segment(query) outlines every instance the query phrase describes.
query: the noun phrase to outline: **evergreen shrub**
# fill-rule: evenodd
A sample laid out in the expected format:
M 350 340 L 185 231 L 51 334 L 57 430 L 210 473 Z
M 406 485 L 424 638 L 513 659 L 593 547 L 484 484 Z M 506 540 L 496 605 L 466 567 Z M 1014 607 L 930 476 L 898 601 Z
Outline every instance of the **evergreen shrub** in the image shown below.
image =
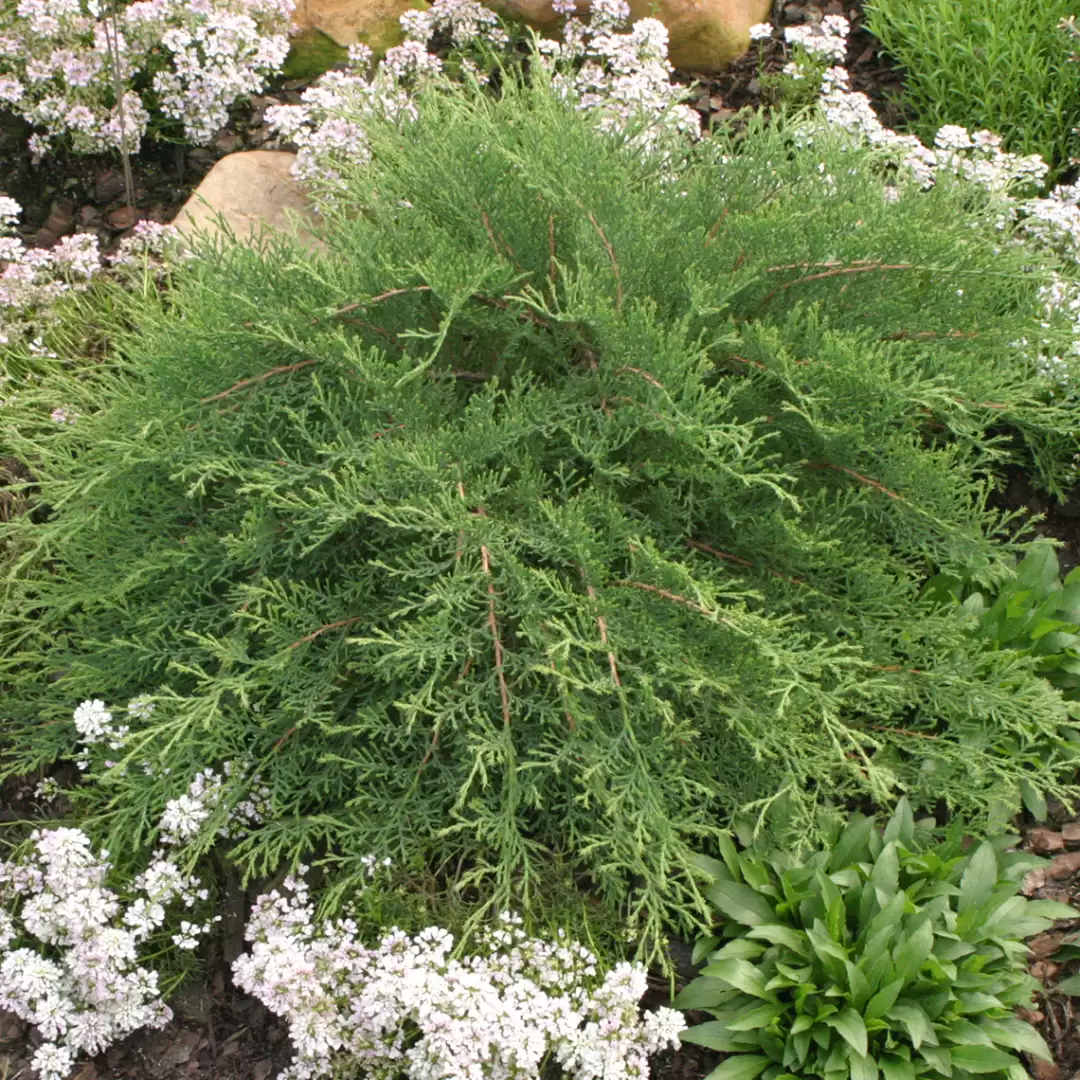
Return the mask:
M 684 1032 L 685 1041 L 728 1052 L 712 1080 L 773 1080 L 783 1075 L 844 1080 L 911 1080 L 937 1075 L 962 1080 L 975 1074 L 1020 1080 L 1028 1075 L 1015 1050 L 1049 1061 L 1052 1053 L 1034 1027 L 1013 1015 L 1014 1008 L 1029 1005 L 1039 985 L 1027 970 L 1025 939 L 1077 914 L 1069 905 L 1018 896 L 1024 872 L 1043 860 L 1005 849 L 1009 840 L 985 841 L 964 854 L 956 828 L 952 839 L 934 843 L 932 829 L 918 828 L 907 800 L 902 800 L 886 830 L 878 833 L 870 819 L 856 815 L 831 845 L 803 859 L 787 853 L 724 849 L 724 861 L 707 862 L 716 880 L 708 893 L 720 917 L 722 936 L 702 939 L 697 950 L 710 961 L 675 1001 L 680 1007 L 707 1011 L 713 1018 Z
M 72 793 L 80 821 L 117 851 L 151 844 L 163 808 L 202 768 L 240 762 L 220 791 L 223 804 L 243 798 L 242 777 L 258 773 L 272 807 L 230 850 L 244 874 L 260 876 L 297 861 L 323 861 L 330 903 L 363 877 L 371 854 L 475 907 L 513 904 L 532 918 L 578 888 L 626 919 L 644 954 L 656 951 L 666 924 L 700 924 L 709 911 L 689 855 L 737 813 L 750 812 L 793 845 L 813 840 L 821 806 L 843 800 L 947 805 L 982 831 L 1013 812 L 1021 781 L 1068 799 L 1078 759 L 1066 706 L 1026 654 L 990 649 L 955 608 L 921 602 L 919 589 L 934 572 L 991 583 L 1012 564 L 1011 519 L 988 503 L 1003 465 L 1021 464 L 1053 491 L 1072 479 L 1074 394 L 1049 385 L 1012 343 L 1045 335 L 1034 302 L 1048 275 L 994 223 L 990 196 L 944 178 L 931 192 L 889 181 L 888 159 L 821 130 L 776 123 L 646 156 L 598 134 L 541 84 L 525 90 L 506 79 L 498 99 L 481 90 L 421 96 L 418 122 L 398 128 L 370 124 L 372 163 L 350 174 L 350 199 L 327 221 L 319 254 L 276 240 L 255 249 L 227 245 L 178 272 L 170 291 L 129 300 L 130 331 L 83 381 L 76 424 L 52 425 L 48 378 L 20 397 L 8 443 L 32 471 L 36 510 L 4 525 L 3 680 L 8 775 L 78 752 L 71 710 L 81 699 L 150 696 L 112 764 L 93 756 L 86 785 Z M 216 841 L 210 825 L 187 844 L 192 859 Z

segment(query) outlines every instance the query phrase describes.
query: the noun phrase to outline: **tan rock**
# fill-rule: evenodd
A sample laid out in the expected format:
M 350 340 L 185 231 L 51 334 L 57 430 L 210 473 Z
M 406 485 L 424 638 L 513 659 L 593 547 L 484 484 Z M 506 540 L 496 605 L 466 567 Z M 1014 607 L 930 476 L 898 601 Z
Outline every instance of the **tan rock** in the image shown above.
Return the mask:
M 380 54 L 403 39 L 398 19 L 407 10 L 427 7 L 425 3 L 414 0 L 298 0 L 292 17 L 294 25 L 298 31 L 319 30 L 343 48 L 361 41 Z
M 677 67 L 694 71 L 714 71 L 722 69 L 745 52 L 750 44 L 749 27 L 766 20 L 772 5 L 770 0 L 628 0 L 633 21 L 650 16 L 659 18 L 668 28 L 670 39 L 669 53 L 673 64 Z M 529 23 L 541 30 L 552 30 L 558 25 L 558 18 L 549 0 L 486 0 L 488 6 Z M 589 9 L 586 0 L 578 0 L 578 10 L 583 14 Z M 321 3 L 325 0 L 308 0 Z
M 1027 847 L 1033 852 L 1044 855 L 1065 850 L 1066 844 L 1062 834 L 1045 827 L 1037 827 L 1028 831 L 1026 835 Z
M 244 241 L 266 229 L 295 235 L 306 248 L 317 249 L 323 245 L 302 226 L 315 217 L 310 201 L 289 171 L 296 155 L 281 151 L 252 150 L 228 155 L 217 162 L 185 204 L 173 222 L 182 233 L 214 235 L 220 232 L 218 214 L 238 240 Z

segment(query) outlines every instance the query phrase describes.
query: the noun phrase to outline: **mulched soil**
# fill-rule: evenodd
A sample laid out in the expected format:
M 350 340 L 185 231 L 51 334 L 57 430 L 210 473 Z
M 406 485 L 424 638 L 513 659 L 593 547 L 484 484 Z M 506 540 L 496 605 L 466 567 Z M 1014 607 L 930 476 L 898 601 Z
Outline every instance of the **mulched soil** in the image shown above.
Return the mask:
M 274 145 L 262 115 L 269 104 L 296 100 L 305 82 L 291 81 L 235 111 L 229 124 L 208 148 L 150 144 L 134 161 L 135 209 L 128 208 L 122 169 L 112 158 L 73 157 L 34 164 L 25 148 L 26 130 L 21 124 L 0 119 L 0 189 L 24 206 L 23 238 L 43 247 L 74 231 L 95 230 L 106 251 L 124 237 L 138 220 L 170 221 L 213 164 L 226 153 Z M 221 959 L 173 996 L 174 1020 L 161 1031 L 143 1031 L 76 1069 L 73 1080 L 268 1080 L 287 1064 L 291 1054 L 285 1026 L 258 1002 L 233 990 Z M 853 25 L 847 64 L 854 89 L 868 93 L 885 125 L 898 127 L 901 80 L 862 26 L 861 0 L 776 0 L 772 22 L 780 27 L 818 20 L 825 14 L 847 15 Z M 783 67 L 782 49 L 773 42 L 766 46 L 761 64 L 755 52 L 718 77 L 679 72 L 680 77 L 696 85 L 695 106 L 710 125 L 727 119 L 743 108 L 770 104 L 759 75 Z M 1080 823 L 1051 819 L 1050 826 L 1029 828 L 1024 845 L 1054 860 L 1030 881 L 1030 894 L 1080 905 Z M 1069 997 L 1048 992 L 1029 1015 L 1054 1050 L 1057 1064 L 1034 1063 L 1036 1080 L 1058 1080 L 1080 1074 L 1080 1038 Z M 1080 563 L 1080 494 L 1060 506 L 1047 503 L 1017 472 L 1004 495 L 1004 504 L 1046 516 L 1035 528 L 1066 543 L 1060 555 L 1064 570 Z M 0 1079 L 31 1078 L 29 1060 L 41 1040 L 32 1029 L 8 1014 L 0 1013 Z M 701 1080 L 721 1061 L 719 1054 L 689 1046 L 660 1056 L 652 1067 L 656 1080 Z M 1047 987 L 1080 967 L 1080 959 L 1061 965 L 1052 959 L 1063 939 L 1080 928 L 1079 919 L 1032 941 L 1032 970 Z M 33 811 L 32 780 L 0 790 L 0 820 L 21 818 Z M 647 1004 L 663 1004 L 667 997 L 658 982 Z M 0 461 L 0 496 L 5 469 L 18 469 L 17 463 Z M 0 499 L 0 518 L 15 510 Z

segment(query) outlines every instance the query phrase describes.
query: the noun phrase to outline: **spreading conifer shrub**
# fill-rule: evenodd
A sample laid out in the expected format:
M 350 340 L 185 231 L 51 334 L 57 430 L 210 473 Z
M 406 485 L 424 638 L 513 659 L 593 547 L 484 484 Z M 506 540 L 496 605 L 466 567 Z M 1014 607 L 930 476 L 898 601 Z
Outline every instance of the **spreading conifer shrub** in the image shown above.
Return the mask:
M 119 851 L 150 844 L 163 808 L 203 768 L 235 763 L 219 792 L 224 809 L 256 772 L 268 790 L 265 820 L 242 827 L 230 855 L 247 875 L 322 859 L 333 896 L 345 895 L 376 855 L 475 904 L 511 904 L 534 916 L 570 884 L 625 915 L 647 953 L 668 925 L 710 920 L 689 855 L 736 814 L 752 813 L 789 844 L 812 839 L 820 806 L 845 800 L 946 806 L 987 831 L 1017 806 L 1021 781 L 1066 799 L 1079 760 L 1066 705 L 1026 656 L 970 635 L 958 607 L 919 599 L 933 573 L 992 583 L 1014 563 L 1010 520 L 990 503 L 1002 467 L 1020 463 L 1053 491 L 1071 478 L 1075 403 L 1069 388 L 1051 387 L 1014 342 L 1043 339 L 1035 298 L 1047 275 L 994 223 L 990 196 L 944 179 L 929 193 L 896 177 L 880 153 L 781 122 L 645 157 L 594 131 L 541 84 L 524 90 L 506 83 L 498 100 L 481 91 L 423 96 L 416 124 L 371 129 L 372 163 L 351 175 L 351 199 L 326 226 L 318 255 L 276 240 L 257 250 L 227 246 L 180 272 L 167 295 L 129 300 L 132 329 L 81 386 L 75 424 L 48 422 L 49 384 L 20 398 L 12 448 L 32 469 L 35 511 L 3 526 L 7 567 L 3 622 L 9 774 L 79 752 L 71 711 L 82 699 L 154 698 L 134 711 L 120 750 L 94 746 L 86 785 L 72 794 L 80 820 Z M 187 845 L 192 858 L 215 843 L 218 814 Z

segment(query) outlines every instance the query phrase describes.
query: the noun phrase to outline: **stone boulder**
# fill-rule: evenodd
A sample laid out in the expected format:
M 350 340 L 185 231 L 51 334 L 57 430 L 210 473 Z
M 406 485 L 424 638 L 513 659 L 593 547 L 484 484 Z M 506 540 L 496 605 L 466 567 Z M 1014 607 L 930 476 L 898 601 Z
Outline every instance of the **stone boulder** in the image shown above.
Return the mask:
M 219 213 L 238 240 L 245 241 L 265 228 L 296 235 L 304 246 L 314 250 L 322 244 L 303 227 L 303 222 L 314 220 L 314 211 L 303 189 L 289 172 L 296 155 L 281 151 L 253 150 L 230 154 L 217 162 L 179 212 L 173 223 L 183 233 L 199 232 L 211 235 L 220 232 L 218 218 Z
M 721 70 L 746 51 L 750 43 L 748 28 L 768 18 L 772 0 L 629 0 L 632 20 L 656 15 L 669 29 L 671 58 L 676 67 L 704 72 Z M 379 53 L 401 40 L 398 18 L 408 9 L 426 7 L 422 0 L 298 0 L 293 19 L 298 31 L 319 30 L 342 47 L 362 41 Z M 540 30 L 556 30 L 560 21 L 548 0 L 484 0 L 492 9 L 526 22 Z M 588 11 L 588 0 L 578 0 L 579 12 Z
M 388 48 L 400 43 L 403 37 L 399 22 L 400 15 L 411 9 L 424 8 L 427 4 L 413 0 L 297 0 L 292 22 L 298 31 L 320 31 L 342 48 L 357 43 L 367 44 L 379 56 Z
M 702 72 L 719 71 L 746 52 L 750 44 L 749 28 L 768 19 L 773 0 L 628 0 L 632 21 L 656 16 L 669 30 L 669 53 L 672 63 L 678 68 Z M 559 17 L 552 8 L 551 0 L 485 0 L 492 9 L 522 20 L 544 32 L 558 28 Z M 583 14 L 588 10 L 587 0 L 578 0 L 578 11 Z

